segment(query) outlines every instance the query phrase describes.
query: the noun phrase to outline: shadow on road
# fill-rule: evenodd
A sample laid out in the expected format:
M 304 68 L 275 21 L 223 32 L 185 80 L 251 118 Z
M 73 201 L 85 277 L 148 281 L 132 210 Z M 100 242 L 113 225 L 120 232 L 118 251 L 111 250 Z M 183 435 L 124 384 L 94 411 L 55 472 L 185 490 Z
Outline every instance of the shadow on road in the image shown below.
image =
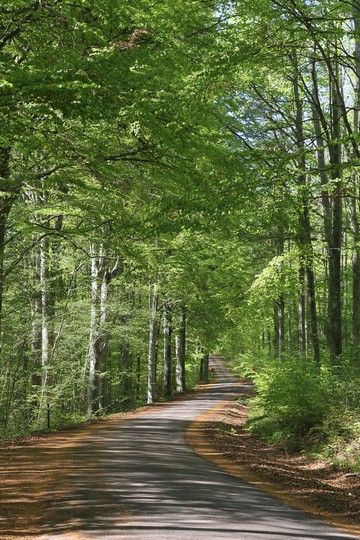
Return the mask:
M 4 493 L 2 505 L 4 512 L 3 525 L 10 524 L 7 530 L 3 529 L 4 538 L 66 538 L 68 533 L 84 533 L 83 538 L 185 539 L 214 540 L 242 538 L 331 539 L 355 538 L 331 528 L 269 496 L 255 487 L 225 473 L 212 464 L 196 455 L 186 443 L 184 434 L 190 421 L 218 403 L 239 394 L 241 390 L 233 379 L 224 373 L 221 379 L 213 384 L 209 390 L 200 393 L 190 400 L 176 402 L 132 419 L 97 428 L 79 445 L 65 447 L 61 444 L 31 450 L 31 459 L 21 461 L 21 447 L 13 465 L 9 463 L 9 470 L 14 476 L 13 492 L 10 486 Z M 21 490 L 16 482 L 16 466 L 20 463 L 19 478 L 26 473 L 33 480 Z M 14 500 L 15 492 L 20 495 Z M 250 389 L 244 386 L 243 391 Z

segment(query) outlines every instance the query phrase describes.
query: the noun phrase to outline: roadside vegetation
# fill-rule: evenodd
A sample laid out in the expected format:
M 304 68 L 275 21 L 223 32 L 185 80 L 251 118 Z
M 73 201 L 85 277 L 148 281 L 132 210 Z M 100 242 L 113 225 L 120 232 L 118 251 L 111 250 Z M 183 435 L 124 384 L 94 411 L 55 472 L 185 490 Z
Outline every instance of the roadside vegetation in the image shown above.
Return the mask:
M 266 442 L 284 449 L 287 454 L 302 452 L 309 458 L 328 460 L 341 469 L 360 473 L 360 380 L 351 362 L 343 362 L 342 366 L 335 370 L 329 365 L 322 366 L 321 370 L 316 369 L 311 361 L 284 357 L 281 362 L 267 360 L 254 371 L 244 360 L 236 367 L 254 382 L 254 396 L 245 398 L 240 397 L 237 401 L 250 407 L 245 429 Z

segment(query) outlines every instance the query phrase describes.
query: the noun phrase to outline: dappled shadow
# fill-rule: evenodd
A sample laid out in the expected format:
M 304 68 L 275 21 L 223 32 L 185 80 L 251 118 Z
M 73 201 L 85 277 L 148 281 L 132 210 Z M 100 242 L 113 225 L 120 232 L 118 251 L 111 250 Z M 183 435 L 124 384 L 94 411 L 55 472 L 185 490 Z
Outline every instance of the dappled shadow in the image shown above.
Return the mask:
M 292 509 L 254 487 L 225 473 L 212 464 L 196 455 L 186 443 L 184 433 L 190 422 L 203 412 L 224 400 L 241 392 L 235 381 L 218 367 L 219 379 L 207 390 L 186 401 L 181 401 L 121 423 L 114 423 L 98 428 L 81 444 L 67 449 L 66 455 L 63 447 L 43 448 L 40 454 L 42 474 L 46 476 L 47 490 L 38 487 L 36 494 L 36 510 L 41 512 L 36 528 L 27 533 L 26 537 L 65 538 L 67 533 L 83 532 L 87 538 L 136 538 L 144 540 L 158 539 L 211 540 L 246 538 L 343 539 L 352 537 L 327 526 L 300 512 Z M 12 538 L 24 538 L 20 520 L 7 534 Z M 22 502 L 29 510 L 34 502 L 32 493 L 28 493 Z M 45 473 L 46 466 L 52 469 Z

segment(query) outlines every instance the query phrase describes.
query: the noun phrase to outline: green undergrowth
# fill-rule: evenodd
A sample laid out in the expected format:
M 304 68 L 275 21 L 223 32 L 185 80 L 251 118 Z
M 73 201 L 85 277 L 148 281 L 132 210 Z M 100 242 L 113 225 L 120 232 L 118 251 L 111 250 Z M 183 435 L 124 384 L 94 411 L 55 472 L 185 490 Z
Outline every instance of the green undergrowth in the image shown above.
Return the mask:
M 17 415 L 18 418 L 9 418 L 9 421 L 5 423 L 0 423 L 0 446 L 2 442 L 26 438 L 36 435 L 41 435 L 66 430 L 100 422 L 100 421 L 140 409 L 149 405 L 145 399 L 141 399 L 130 401 L 125 398 L 121 401 L 119 400 L 116 408 L 112 410 L 102 409 L 97 411 L 90 415 L 85 413 L 64 411 L 62 407 L 59 407 L 56 401 L 49 400 L 49 407 L 43 406 L 38 412 L 36 416 L 27 414 L 27 410 L 24 411 L 19 408 L 12 411 L 12 415 Z M 155 403 L 165 403 L 181 397 L 185 394 L 194 392 L 198 381 L 197 373 L 190 373 L 188 376 L 187 390 L 183 393 L 175 392 L 170 396 L 166 396 L 159 394 Z
M 250 411 L 246 429 L 267 442 L 282 447 L 288 453 L 302 451 L 316 457 L 326 458 L 344 469 L 360 472 L 360 377 L 349 363 L 344 362 L 341 367 L 336 369 L 325 366 L 318 371 L 310 361 L 285 358 L 281 361 L 268 362 L 250 373 L 254 381 L 256 390 L 255 397 L 250 400 Z

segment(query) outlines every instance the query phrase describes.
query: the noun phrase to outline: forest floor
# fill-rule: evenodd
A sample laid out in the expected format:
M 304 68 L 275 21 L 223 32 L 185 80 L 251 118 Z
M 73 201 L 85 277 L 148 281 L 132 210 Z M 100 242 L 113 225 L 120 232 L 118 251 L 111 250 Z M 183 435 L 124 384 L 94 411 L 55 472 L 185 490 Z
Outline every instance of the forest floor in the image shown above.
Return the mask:
M 206 413 L 206 419 L 200 418 L 197 424 L 212 456 L 221 456 L 222 462 L 205 455 L 233 474 L 258 485 L 263 489 L 290 503 L 338 525 L 343 526 L 360 536 L 360 475 L 339 470 L 324 460 L 310 460 L 302 454 L 288 455 L 283 449 L 265 444 L 243 429 L 249 412 L 246 406 L 231 400 Z M 111 422 L 118 423 L 139 414 L 143 414 L 155 407 L 167 406 L 163 403 L 133 412 L 115 416 L 87 426 L 14 441 L 1 441 L 0 446 L 0 487 L 1 493 L 0 538 L 22 540 L 37 537 L 42 515 L 51 491 L 48 487 L 61 480 L 64 470 L 71 462 L 72 448 L 79 444 L 95 430 L 105 427 Z M 230 467 L 223 467 L 224 463 L 231 463 Z
M 211 449 L 212 455 L 215 449 L 218 459 L 209 458 L 233 474 L 258 485 L 266 491 L 291 504 L 309 512 L 333 524 L 344 527 L 352 532 L 360 535 L 360 475 L 351 471 L 341 470 L 327 460 L 321 459 L 312 459 L 303 453 L 287 453 L 283 448 L 267 444 L 247 431 L 245 427 L 250 407 L 233 401 L 224 403 L 212 411 L 204 424 L 205 438 Z

